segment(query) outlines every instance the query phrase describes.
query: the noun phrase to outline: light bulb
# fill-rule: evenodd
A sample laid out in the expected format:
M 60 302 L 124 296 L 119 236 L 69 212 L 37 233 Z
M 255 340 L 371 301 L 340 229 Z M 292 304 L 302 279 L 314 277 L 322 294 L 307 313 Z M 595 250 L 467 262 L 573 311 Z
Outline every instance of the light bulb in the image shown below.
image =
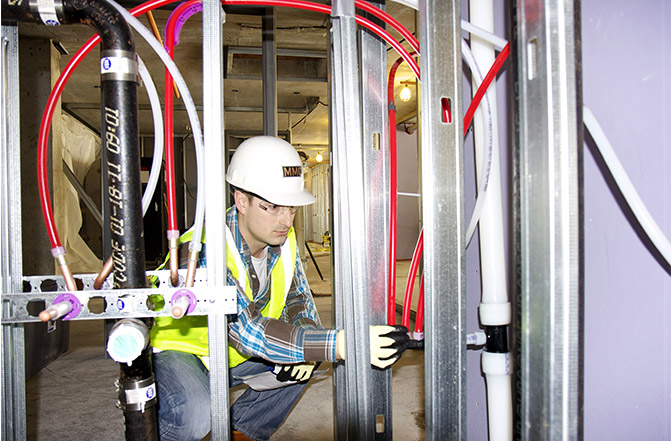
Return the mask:
M 411 98 L 411 92 L 410 88 L 406 85 L 403 85 L 405 86 L 401 89 L 399 97 L 400 97 L 401 101 L 406 102 L 410 100 Z
M 318 153 L 315 158 L 318 163 L 321 163 L 323 161 L 323 157 L 321 153 L 322 152 L 318 152 Z

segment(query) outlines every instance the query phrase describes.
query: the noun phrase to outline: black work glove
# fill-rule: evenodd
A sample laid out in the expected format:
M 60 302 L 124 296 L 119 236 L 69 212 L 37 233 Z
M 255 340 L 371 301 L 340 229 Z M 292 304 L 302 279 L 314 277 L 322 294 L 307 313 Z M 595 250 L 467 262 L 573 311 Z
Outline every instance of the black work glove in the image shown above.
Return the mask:
M 276 374 L 278 382 L 292 381 L 301 382 L 309 380 L 317 366 L 317 363 L 313 362 L 306 362 L 306 363 L 287 365 L 277 365 L 280 369 Z
M 377 368 L 384 369 L 390 366 L 398 360 L 403 352 L 410 346 L 410 340 L 407 328 L 403 326 L 397 325 L 393 326 L 389 325 L 372 325 L 369 327 L 370 333 L 370 346 L 371 364 Z M 345 338 L 344 331 L 340 330 L 336 340 L 338 347 L 337 353 L 340 359 L 345 359 Z
M 393 326 L 389 325 L 376 325 L 370 327 L 371 361 L 372 365 L 382 369 L 389 367 L 399 359 L 404 351 L 408 348 L 410 340 L 407 327 L 397 325 Z

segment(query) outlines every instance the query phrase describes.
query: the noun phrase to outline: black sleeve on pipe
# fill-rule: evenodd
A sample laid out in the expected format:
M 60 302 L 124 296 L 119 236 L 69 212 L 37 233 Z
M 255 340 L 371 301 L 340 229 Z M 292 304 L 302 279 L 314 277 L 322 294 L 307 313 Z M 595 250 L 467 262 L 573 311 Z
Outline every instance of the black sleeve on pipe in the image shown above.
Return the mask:
M 486 341 L 485 350 L 491 353 L 505 353 L 509 352 L 507 340 L 507 325 L 502 325 L 500 326 L 485 326 Z

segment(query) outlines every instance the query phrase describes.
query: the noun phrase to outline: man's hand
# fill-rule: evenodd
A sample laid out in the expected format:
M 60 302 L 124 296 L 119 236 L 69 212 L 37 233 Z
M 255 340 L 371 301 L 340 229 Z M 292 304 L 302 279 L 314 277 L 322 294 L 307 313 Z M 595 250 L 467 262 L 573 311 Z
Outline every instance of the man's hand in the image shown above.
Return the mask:
M 382 369 L 390 366 L 397 361 L 408 346 L 410 340 L 408 334 L 408 329 L 403 326 L 377 325 L 370 327 L 371 361 L 372 365 Z
M 315 362 L 307 362 L 307 363 L 288 365 L 278 365 L 279 369 L 276 375 L 278 381 L 295 381 L 300 382 L 309 380 L 314 370 L 317 366 Z
M 397 361 L 408 347 L 410 341 L 407 328 L 403 326 L 377 325 L 372 325 L 370 328 L 370 344 L 371 364 L 381 369 L 387 368 Z M 344 331 L 339 331 L 336 338 L 337 356 L 341 359 L 345 360 L 345 338 Z

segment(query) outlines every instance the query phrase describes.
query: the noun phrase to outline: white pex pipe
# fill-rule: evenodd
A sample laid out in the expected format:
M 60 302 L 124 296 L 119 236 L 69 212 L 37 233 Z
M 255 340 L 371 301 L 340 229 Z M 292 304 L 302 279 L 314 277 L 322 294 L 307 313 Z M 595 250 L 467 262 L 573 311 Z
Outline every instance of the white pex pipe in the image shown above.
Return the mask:
M 504 244 L 504 233 L 502 207 L 501 184 L 496 95 L 496 84 L 492 83 L 487 92 L 491 106 L 492 142 L 491 166 L 488 184 L 479 223 L 479 230 L 482 276 L 482 303 L 509 305 L 508 299 Z M 488 141 L 483 112 L 479 108 L 474 114 L 474 138 L 477 176 L 484 172 L 486 146 Z M 471 21 L 486 29 L 493 27 L 493 0 L 471 0 L 470 13 Z M 483 67 L 491 66 L 495 59 L 495 53 L 492 45 L 475 36 L 471 36 L 471 50 L 478 64 Z M 510 313 L 503 313 L 495 311 L 485 313 L 481 312 L 482 325 L 506 325 L 510 323 Z
M 618 159 L 612 146 L 592 112 L 588 107 L 583 107 L 583 122 L 585 126 L 589 131 L 599 150 L 618 187 L 624 196 L 629 206 L 648 237 L 667 263 L 671 266 L 671 244 L 646 207 L 632 183 L 620 161 Z
M 492 139 L 491 166 L 488 185 L 485 195 L 479 221 L 479 236 L 482 290 L 482 298 L 479 310 L 480 321 L 483 326 L 494 326 L 509 325 L 511 321 L 511 306 L 508 298 L 507 285 L 502 204 L 496 93 L 496 82 L 493 82 L 488 91 L 491 109 L 491 133 Z M 512 403 L 510 357 L 510 353 L 494 353 L 483 351 L 481 362 L 486 381 L 489 436 L 489 441 L 512 441 Z M 494 19 L 493 0 L 470 0 L 469 5 L 470 22 L 475 26 L 490 32 L 494 31 Z M 474 115 L 474 138 L 476 171 L 478 176 L 485 172 L 487 133 L 482 112 L 479 108 Z M 471 38 L 471 50 L 478 64 L 484 67 L 492 65 L 495 59 L 495 49 L 492 43 L 472 33 Z

